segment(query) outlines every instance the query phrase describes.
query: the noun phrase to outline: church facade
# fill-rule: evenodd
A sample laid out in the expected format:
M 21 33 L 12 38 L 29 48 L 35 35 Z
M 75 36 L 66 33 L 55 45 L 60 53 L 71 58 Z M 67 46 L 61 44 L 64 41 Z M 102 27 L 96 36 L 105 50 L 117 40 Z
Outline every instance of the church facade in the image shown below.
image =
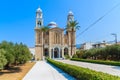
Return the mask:
M 41 9 L 39 7 L 36 12 L 36 19 L 35 34 L 35 59 L 38 60 L 42 60 L 45 56 L 53 59 L 60 58 L 65 58 L 65 55 L 69 55 L 71 58 L 74 53 L 75 55 L 76 51 L 76 44 L 75 31 L 74 31 L 72 35 L 71 30 L 72 29 L 68 29 L 66 30 L 59 27 L 57 25 L 55 22 L 50 22 L 47 26 L 51 27 L 50 28 L 44 35 L 42 30 L 41 29 L 43 26 L 44 28 L 43 19 L 43 14 Z M 74 21 L 74 16 L 72 12 L 70 11 L 67 16 L 67 23 L 65 25 L 71 21 Z M 73 39 L 71 39 L 71 34 L 73 37 Z M 73 44 L 72 45 L 71 47 L 71 40 Z M 72 55 L 71 53 L 71 48 L 72 50 Z M 44 39 L 43 37 L 44 36 Z

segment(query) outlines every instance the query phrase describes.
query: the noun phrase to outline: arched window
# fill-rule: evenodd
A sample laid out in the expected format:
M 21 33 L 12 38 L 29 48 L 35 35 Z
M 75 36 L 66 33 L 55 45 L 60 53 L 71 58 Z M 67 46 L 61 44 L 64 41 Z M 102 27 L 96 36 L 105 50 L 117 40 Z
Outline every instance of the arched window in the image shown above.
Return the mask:
M 39 22 L 37 23 L 39 28 L 41 25 L 41 21 L 37 21 Z

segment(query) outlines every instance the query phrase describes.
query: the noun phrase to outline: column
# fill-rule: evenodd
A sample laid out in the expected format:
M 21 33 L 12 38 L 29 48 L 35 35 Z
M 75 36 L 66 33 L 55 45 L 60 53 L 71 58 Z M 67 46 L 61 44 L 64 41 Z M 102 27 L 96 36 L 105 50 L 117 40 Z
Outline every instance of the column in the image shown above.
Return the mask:
M 62 57 L 64 60 L 64 48 L 62 48 Z
M 41 60 L 43 60 L 43 49 L 44 49 L 42 44 L 41 53 Z
M 54 47 L 53 49 L 53 53 L 52 51 L 53 57 L 54 60 Z
M 58 55 L 60 59 L 60 48 L 59 49 L 59 54 L 58 52 L 59 55 Z
M 72 58 L 71 51 L 71 46 L 70 48 L 69 46 L 68 51 L 70 58 Z
M 44 41 L 43 38 L 43 32 L 41 32 L 42 34 L 42 38 L 41 36 L 42 40 L 42 46 L 41 44 L 42 48 L 42 52 L 41 55 L 42 53 L 41 58 L 43 61 L 43 53 L 44 55 L 43 51 L 44 53 L 43 41 Z
M 51 48 L 49 48 L 49 57 L 51 60 Z

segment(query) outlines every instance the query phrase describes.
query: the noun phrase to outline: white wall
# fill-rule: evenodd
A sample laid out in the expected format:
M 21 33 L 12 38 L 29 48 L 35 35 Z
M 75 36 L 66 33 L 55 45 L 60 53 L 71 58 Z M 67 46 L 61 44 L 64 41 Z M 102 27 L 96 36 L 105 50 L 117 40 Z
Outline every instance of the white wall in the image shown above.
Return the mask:
M 29 48 L 30 52 L 34 55 L 35 55 L 35 48 L 33 47 L 34 48 Z

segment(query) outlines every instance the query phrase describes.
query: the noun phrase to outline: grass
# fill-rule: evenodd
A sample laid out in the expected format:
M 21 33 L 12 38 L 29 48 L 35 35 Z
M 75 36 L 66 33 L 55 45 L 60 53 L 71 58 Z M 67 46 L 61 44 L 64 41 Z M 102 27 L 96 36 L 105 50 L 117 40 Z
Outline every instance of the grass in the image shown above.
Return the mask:
M 100 72 L 99 72 L 92 70 L 91 70 L 87 68 L 80 67 L 73 65 L 68 64 L 56 61 L 49 59 L 48 58 L 48 62 L 52 64 L 61 69 L 70 75 L 74 77 L 78 80 L 120 80 L 120 77 L 115 76 Z
M 22 79 L 26 74 L 33 66 L 35 63 L 33 62 L 29 62 L 25 64 L 24 65 L 12 67 L 7 70 L 4 70 L 0 71 L 0 80 L 22 80 Z
M 120 62 L 116 61 L 109 61 L 97 60 L 84 59 L 76 58 L 72 58 L 71 60 L 84 62 L 94 63 L 107 65 L 118 66 L 120 66 Z

